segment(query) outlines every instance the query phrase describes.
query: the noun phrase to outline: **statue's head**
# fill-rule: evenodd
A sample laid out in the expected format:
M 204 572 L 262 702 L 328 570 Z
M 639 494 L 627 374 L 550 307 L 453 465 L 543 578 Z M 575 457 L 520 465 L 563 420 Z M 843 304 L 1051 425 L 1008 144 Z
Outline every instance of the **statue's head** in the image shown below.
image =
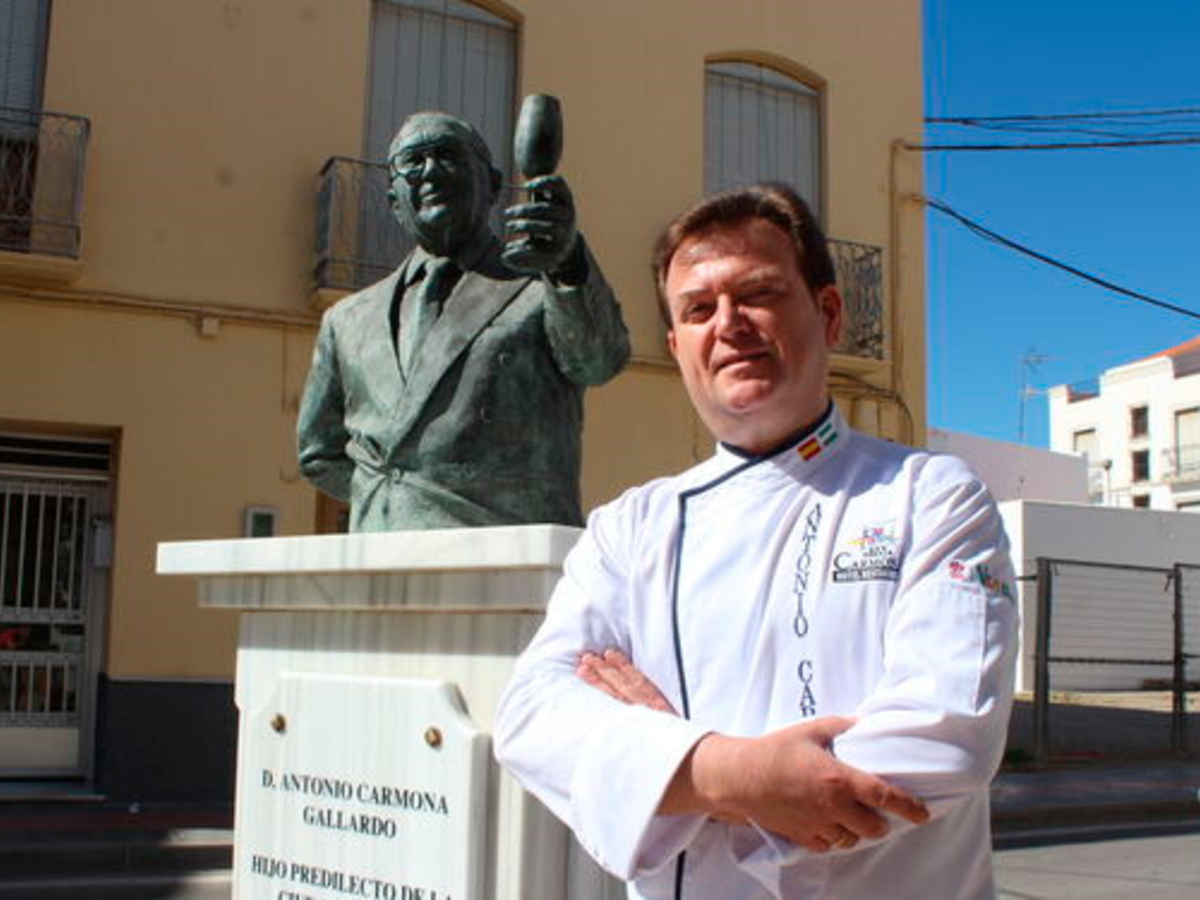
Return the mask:
M 462 119 L 440 112 L 418 112 L 405 120 L 389 148 L 388 165 L 390 184 L 388 199 L 400 224 L 423 248 L 436 255 L 449 256 L 487 230 L 490 211 L 500 192 L 503 176 L 493 165 L 488 147 L 477 131 Z

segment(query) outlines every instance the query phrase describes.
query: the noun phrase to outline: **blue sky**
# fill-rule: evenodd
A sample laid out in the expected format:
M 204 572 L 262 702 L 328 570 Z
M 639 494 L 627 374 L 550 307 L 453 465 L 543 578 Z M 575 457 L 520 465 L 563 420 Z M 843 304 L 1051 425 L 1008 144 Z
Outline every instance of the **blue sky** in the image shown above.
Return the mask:
M 1011 441 L 1017 441 L 1023 356 L 1031 350 L 1050 358 L 1030 373 L 1030 383 L 1039 388 L 1082 380 L 1200 334 L 1200 322 L 1127 300 L 976 237 L 954 221 L 931 211 L 927 223 L 929 423 L 935 426 Z M 1200 3 L 1195 0 L 1090 0 L 925 0 L 925 75 L 927 116 L 985 116 L 1200 107 Z M 1200 312 L 1200 145 L 1114 150 L 926 154 L 926 193 L 1013 240 L 1118 284 Z M 925 139 L 983 142 L 1043 140 L 1039 138 L 930 125 Z M 1025 442 L 1046 447 L 1048 414 L 1044 395 L 1027 400 Z M 1189 126 L 1200 134 L 1200 116 Z

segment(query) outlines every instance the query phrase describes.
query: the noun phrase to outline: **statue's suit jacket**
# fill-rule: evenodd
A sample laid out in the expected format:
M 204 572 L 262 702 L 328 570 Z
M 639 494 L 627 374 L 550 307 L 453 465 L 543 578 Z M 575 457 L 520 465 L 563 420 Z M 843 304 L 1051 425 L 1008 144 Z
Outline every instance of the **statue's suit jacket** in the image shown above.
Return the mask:
M 323 317 L 299 414 L 298 444 L 301 472 L 323 492 L 351 503 L 351 531 L 367 531 L 548 522 L 582 524 L 579 484 L 584 389 L 612 378 L 629 358 L 629 340 L 615 298 L 589 253 L 587 281 L 578 287 L 555 286 L 547 279 L 516 275 L 499 264 L 497 244 L 478 267 L 462 276 L 418 350 L 407 378 L 401 370 L 396 348 L 398 309 L 415 258 L 411 255 L 392 275 L 333 306 Z

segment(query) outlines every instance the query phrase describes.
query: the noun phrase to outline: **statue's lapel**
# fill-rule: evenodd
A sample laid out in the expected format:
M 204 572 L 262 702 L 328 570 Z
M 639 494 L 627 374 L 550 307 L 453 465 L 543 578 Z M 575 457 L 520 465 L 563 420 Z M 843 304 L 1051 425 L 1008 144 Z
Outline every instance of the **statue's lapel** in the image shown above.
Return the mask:
M 356 356 L 357 370 L 367 374 L 371 382 L 369 387 L 371 391 L 382 397 L 385 405 L 394 405 L 402 394 L 404 385 L 396 350 L 396 332 L 394 304 L 397 285 L 401 283 L 407 266 L 407 261 L 393 273 L 369 289 L 371 293 L 370 300 L 363 307 L 365 321 L 359 330 L 360 342 Z
M 430 330 L 418 351 L 416 362 L 409 376 L 398 411 L 393 446 L 405 437 L 417 419 L 439 382 L 485 326 L 509 304 L 530 281 L 527 277 L 498 280 L 473 271 L 464 274 L 437 321 Z

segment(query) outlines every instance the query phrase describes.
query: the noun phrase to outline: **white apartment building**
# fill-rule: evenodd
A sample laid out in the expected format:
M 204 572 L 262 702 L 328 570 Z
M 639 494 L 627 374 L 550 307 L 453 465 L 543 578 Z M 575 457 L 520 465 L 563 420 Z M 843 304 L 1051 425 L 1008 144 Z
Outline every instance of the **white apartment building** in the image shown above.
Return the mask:
M 1088 458 L 1088 495 L 1093 504 L 1200 512 L 1200 336 L 1146 358 L 1107 370 L 1095 381 L 1084 385 L 1058 385 L 1049 391 L 1050 443 L 1053 451 L 1078 453 Z

